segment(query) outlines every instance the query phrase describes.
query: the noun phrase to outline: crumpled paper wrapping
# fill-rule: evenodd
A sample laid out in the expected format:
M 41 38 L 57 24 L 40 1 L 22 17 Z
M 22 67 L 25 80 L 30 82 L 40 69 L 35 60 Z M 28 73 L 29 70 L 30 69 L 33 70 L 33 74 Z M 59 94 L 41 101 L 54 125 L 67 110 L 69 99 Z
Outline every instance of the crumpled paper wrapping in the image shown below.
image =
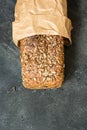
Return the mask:
M 59 35 L 64 37 L 68 39 L 70 39 L 69 40 L 71 44 L 71 33 L 72 25 L 70 19 L 67 18 L 67 1 L 65 0 L 17 0 L 17 2 L 15 8 L 15 20 L 12 24 L 13 34 L 13 39 L 14 43 L 18 46 L 18 41 L 23 38 L 38 34 L 55 35 Z

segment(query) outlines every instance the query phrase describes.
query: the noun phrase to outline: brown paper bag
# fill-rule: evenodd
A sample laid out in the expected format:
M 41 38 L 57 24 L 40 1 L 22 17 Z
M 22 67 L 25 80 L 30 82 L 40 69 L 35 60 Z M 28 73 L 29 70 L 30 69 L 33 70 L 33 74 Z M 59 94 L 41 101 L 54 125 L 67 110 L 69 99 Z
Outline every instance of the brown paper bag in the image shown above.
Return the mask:
M 59 35 L 64 37 L 68 39 L 70 39 L 69 40 L 71 44 L 71 31 L 72 27 L 71 22 L 67 17 L 67 4 L 66 0 L 17 0 L 16 6 L 15 9 L 15 21 L 14 21 L 12 26 L 13 30 L 13 40 L 16 45 L 18 45 L 18 41 L 23 38 L 34 35 L 39 34 L 55 35 Z

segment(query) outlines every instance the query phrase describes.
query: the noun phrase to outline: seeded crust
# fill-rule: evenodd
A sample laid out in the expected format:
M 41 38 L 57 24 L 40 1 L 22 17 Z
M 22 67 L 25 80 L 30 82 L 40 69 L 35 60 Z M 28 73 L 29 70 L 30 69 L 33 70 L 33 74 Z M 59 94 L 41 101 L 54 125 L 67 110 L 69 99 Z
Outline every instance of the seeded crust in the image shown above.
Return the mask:
M 34 89 L 44 89 L 53 88 L 57 88 L 61 87 L 62 84 L 64 80 L 64 42 L 62 37 L 57 35 L 36 35 L 22 39 L 19 41 L 20 45 L 20 55 L 22 70 L 22 76 L 23 84 L 25 88 Z

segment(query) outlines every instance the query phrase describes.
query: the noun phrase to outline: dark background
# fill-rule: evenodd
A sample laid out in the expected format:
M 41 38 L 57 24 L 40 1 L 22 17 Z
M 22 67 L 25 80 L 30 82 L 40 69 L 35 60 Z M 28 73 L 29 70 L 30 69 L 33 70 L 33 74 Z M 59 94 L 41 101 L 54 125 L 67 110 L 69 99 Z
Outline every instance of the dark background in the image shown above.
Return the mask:
M 12 22 L 14 19 L 14 8 L 16 1 L 17 0 L 0 0 L 0 130 L 87 130 L 87 1 L 85 0 L 68 0 L 68 15 L 71 20 L 72 20 L 73 26 L 74 27 L 72 33 L 72 46 L 68 47 L 65 47 L 65 62 L 66 66 L 65 73 L 65 81 L 62 87 L 63 88 L 51 90 L 29 90 L 25 89 L 22 85 L 21 74 L 20 55 L 19 48 L 18 48 L 13 44 L 12 39 L 12 31 L 11 25 L 12 27 Z

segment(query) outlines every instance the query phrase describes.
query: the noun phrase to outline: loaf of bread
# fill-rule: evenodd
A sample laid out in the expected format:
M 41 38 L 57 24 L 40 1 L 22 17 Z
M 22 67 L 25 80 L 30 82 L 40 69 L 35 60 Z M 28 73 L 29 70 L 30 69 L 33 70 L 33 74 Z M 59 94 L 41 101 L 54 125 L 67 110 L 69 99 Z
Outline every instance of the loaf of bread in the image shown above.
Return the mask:
M 64 80 L 64 41 L 62 37 L 57 35 L 36 35 L 28 37 L 27 37 L 19 41 L 20 49 L 20 54 L 22 69 L 22 78 L 24 87 L 31 89 L 44 89 L 53 88 L 57 88 L 61 87 L 62 84 Z

